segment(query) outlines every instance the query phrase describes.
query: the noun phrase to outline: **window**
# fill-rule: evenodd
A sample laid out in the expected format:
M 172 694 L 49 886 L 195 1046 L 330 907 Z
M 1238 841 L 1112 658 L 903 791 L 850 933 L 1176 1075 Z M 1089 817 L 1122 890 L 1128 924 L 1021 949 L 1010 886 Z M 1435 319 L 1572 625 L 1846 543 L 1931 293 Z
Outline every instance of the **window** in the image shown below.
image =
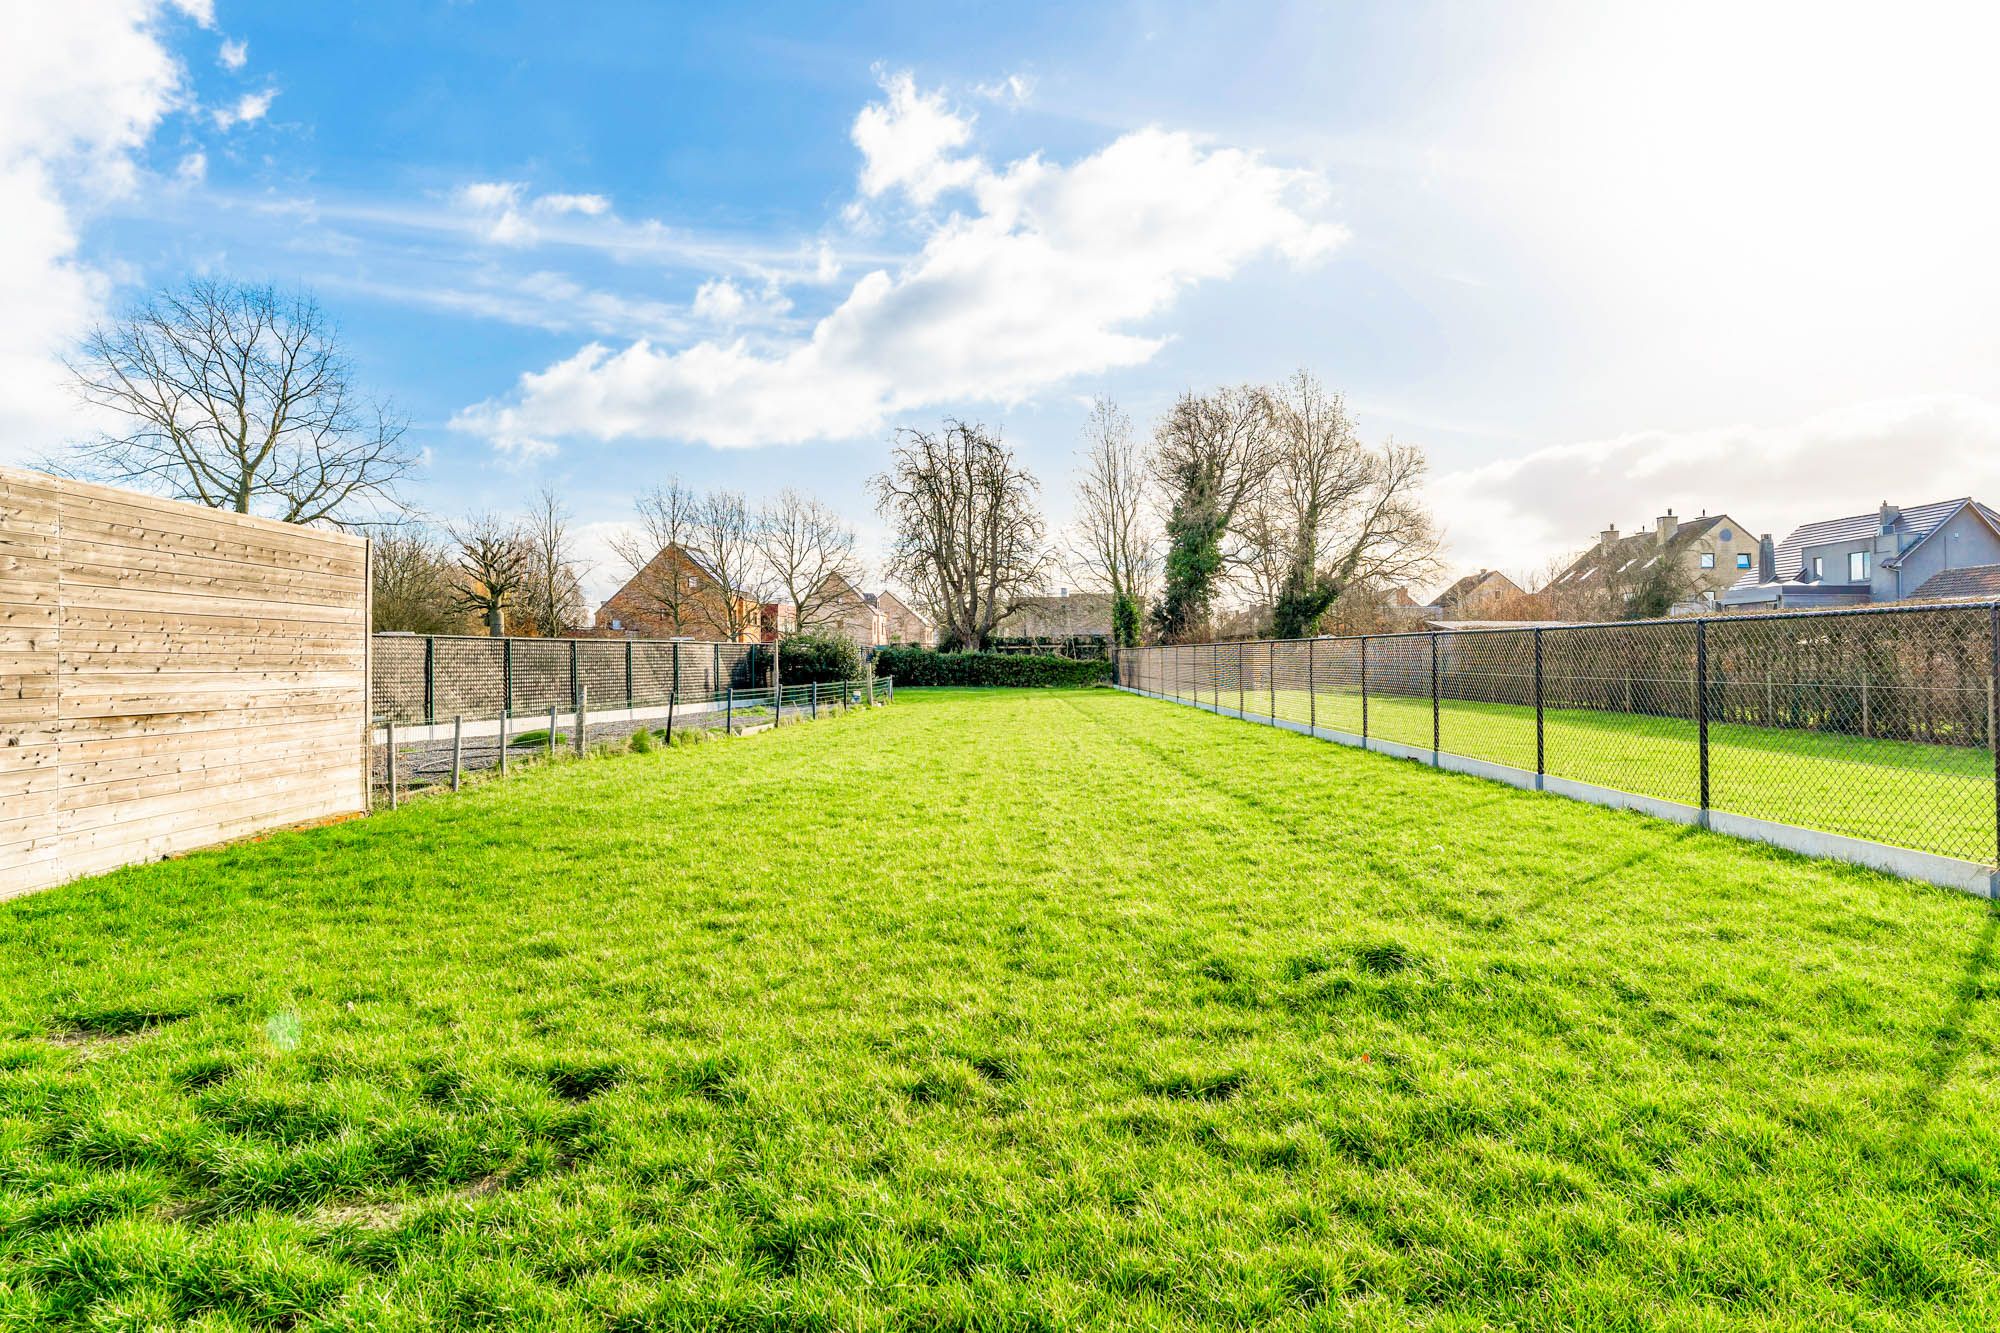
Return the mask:
M 1700 555 L 1700 568 L 1704 570 L 1713 570 L 1716 566 L 1716 555 L 1712 552 L 1705 552 Z
M 1752 557 L 1746 553 L 1739 553 L 1735 558 L 1735 567 L 1739 570 L 1749 570 L 1752 566 Z
M 622 624 L 620 620 L 615 617 L 611 622 L 611 628 L 614 630 L 622 630 Z
M 1848 554 L 1848 581 L 1854 583 L 1867 582 L 1871 579 L 1872 553 L 1867 551 L 1859 551 Z
M 1812 575 L 1815 580 L 1824 578 L 1824 562 L 1823 557 L 1816 556 L 1812 558 Z
M 1734 540 L 1734 534 L 1732 529 L 1725 527 L 1720 530 L 1718 536 L 1721 541 L 1726 543 Z
M 687 586 L 690 591 L 698 590 L 699 585 L 699 581 L 697 576 L 691 575 L 687 579 Z

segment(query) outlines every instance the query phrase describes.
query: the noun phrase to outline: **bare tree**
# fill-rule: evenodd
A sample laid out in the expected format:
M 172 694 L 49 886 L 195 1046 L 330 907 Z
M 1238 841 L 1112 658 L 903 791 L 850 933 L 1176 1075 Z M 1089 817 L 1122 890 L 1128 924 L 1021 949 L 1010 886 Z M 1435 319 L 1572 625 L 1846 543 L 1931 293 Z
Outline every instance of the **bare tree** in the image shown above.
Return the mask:
M 116 323 L 94 329 L 68 367 L 81 397 L 124 418 L 125 429 L 74 447 L 76 469 L 86 475 L 159 489 L 179 499 L 243 513 L 262 513 L 295 523 L 355 521 L 372 502 L 393 502 L 393 489 L 416 465 L 402 441 L 406 425 L 384 405 L 362 400 L 332 323 L 309 295 L 281 295 L 273 288 L 200 279 L 149 298 Z
M 466 609 L 460 596 L 460 578 L 450 547 L 435 535 L 413 525 L 370 529 L 373 631 L 403 631 L 420 634 L 462 634 L 467 628 Z
M 1157 569 L 1157 548 L 1149 517 L 1150 480 L 1129 419 L 1107 398 L 1095 400 L 1084 429 L 1083 465 L 1077 483 L 1077 516 L 1068 555 L 1081 583 L 1101 585 L 1113 595 L 1113 620 L 1120 644 L 1135 642 L 1140 611 Z
M 703 497 L 694 509 L 691 551 L 718 585 L 709 597 L 701 599 L 700 609 L 709 629 L 725 641 L 737 642 L 760 623 L 763 594 L 759 532 L 742 491 L 713 490 Z
M 588 617 L 581 585 L 582 568 L 570 523 L 570 515 L 553 490 L 544 487 L 519 534 L 527 553 L 527 568 L 520 602 L 537 635 L 552 638 L 567 635 Z
M 1260 513 L 1263 523 L 1251 545 L 1265 553 L 1265 570 L 1278 576 L 1272 598 L 1274 633 L 1287 639 L 1316 633 L 1321 618 L 1348 587 L 1363 585 L 1386 586 L 1433 573 L 1437 565 L 1437 532 L 1418 495 L 1427 464 L 1420 450 L 1392 443 L 1372 450 L 1359 441 L 1340 395 L 1328 393 L 1303 369 L 1267 397 L 1273 422 L 1273 454 Z
M 494 638 L 507 633 L 507 612 L 513 607 L 527 580 L 529 571 L 529 552 L 517 528 L 489 514 L 474 517 L 450 529 L 459 576 L 458 602 L 467 610 L 478 614 Z
M 792 604 L 797 631 L 808 633 L 839 623 L 840 605 L 851 590 L 858 590 L 864 575 L 855 532 L 835 511 L 817 500 L 786 487 L 758 516 L 758 543 L 774 597 Z
M 895 526 L 891 572 L 905 582 L 938 620 L 944 645 L 977 649 L 985 645 L 994 627 L 1043 576 L 1048 566 L 1043 523 L 1036 506 L 1037 483 L 995 435 L 980 425 L 948 419 L 941 430 L 898 429 L 890 470 L 871 479 L 879 510 Z
M 1272 410 L 1266 390 L 1248 385 L 1201 394 L 1185 393 L 1155 430 L 1154 471 L 1169 505 L 1163 593 L 1152 617 L 1157 632 L 1170 642 L 1203 634 L 1225 571 L 1225 539 L 1236 528 L 1239 512 L 1265 481 L 1272 457 Z
M 641 495 L 636 501 L 637 529 L 612 538 L 611 547 L 632 573 L 627 588 L 645 613 L 665 623 L 674 637 L 683 636 L 708 619 L 700 586 L 691 588 L 676 563 L 659 558 L 673 548 L 686 554 L 694 540 L 699 498 L 676 478 Z

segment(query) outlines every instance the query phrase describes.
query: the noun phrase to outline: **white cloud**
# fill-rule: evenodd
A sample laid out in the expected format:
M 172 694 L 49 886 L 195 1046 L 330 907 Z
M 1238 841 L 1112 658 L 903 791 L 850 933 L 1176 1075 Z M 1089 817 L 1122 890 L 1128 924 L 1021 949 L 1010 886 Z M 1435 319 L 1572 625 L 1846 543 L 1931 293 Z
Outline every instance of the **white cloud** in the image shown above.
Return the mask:
M 610 206 L 609 200 L 604 196 L 596 194 L 544 194 L 535 200 L 536 210 L 556 214 L 576 213 L 591 216 L 598 216 L 607 212 Z
M 735 322 L 748 304 L 740 289 L 728 279 L 714 279 L 703 283 L 697 291 L 693 304 L 693 312 L 698 317 L 726 324 Z
M 245 40 L 226 40 L 221 43 L 218 53 L 218 61 L 222 67 L 232 71 L 241 70 L 247 62 L 248 46 Z
M 217 128 L 226 131 L 236 126 L 257 122 L 266 116 L 278 93 L 273 88 L 244 94 L 229 107 L 219 108 L 212 112 L 212 118 Z
M 942 92 L 919 93 L 911 73 L 902 72 L 884 77 L 880 83 L 888 100 L 867 107 L 856 117 L 851 138 L 865 159 L 859 185 L 864 195 L 873 198 L 899 187 L 918 206 L 929 206 L 941 192 L 970 184 L 984 170 L 978 159 L 953 156 L 971 139 L 972 121 L 952 113 Z
M 1309 173 L 1277 167 L 1241 150 L 1208 147 L 1187 134 L 1150 129 L 1125 135 L 1088 158 L 1064 167 L 1032 155 L 995 172 L 980 168 L 967 180 L 976 208 L 937 225 L 918 254 L 895 271 L 868 271 L 805 340 L 773 347 L 708 340 L 675 351 L 642 339 L 619 351 L 595 343 L 541 372 L 524 375 L 511 395 L 462 410 L 454 422 L 508 450 L 563 437 L 692 439 L 726 447 L 854 436 L 877 429 L 894 413 L 954 401 L 1012 402 L 1072 378 L 1145 362 L 1163 341 L 1134 327 L 1169 308 L 1183 288 L 1227 276 L 1256 259 L 1274 255 L 1303 264 L 1343 242 L 1343 229 L 1317 219 L 1324 183 Z M 921 154 L 904 153 L 888 179 L 918 198 L 938 177 Z M 928 101 L 890 80 L 890 107 Z M 873 105 L 856 122 L 881 123 L 886 109 Z M 880 159 L 864 164 L 863 189 Z
M 1015 73 L 993 81 L 974 85 L 972 91 L 978 96 L 1014 108 L 1024 105 L 1034 93 L 1035 81 L 1031 75 Z
M 183 101 L 182 72 L 158 36 L 166 6 L 151 0 L 66 0 L 58 4 L 15 4 L 0 8 L 0 217 L 5 219 L 6 242 L 0 248 L 0 454 L 26 458 L 52 448 L 84 427 L 56 358 L 99 314 L 109 286 L 106 276 L 78 258 L 80 220 L 93 205 L 130 190 L 137 179 L 134 156 L 163 118 Z M 173 7 L 205 23 L 210 18 L 203 4 L 183 3 Z
M 184 155 L 176 165 L 174 176 L 177 182 L 184 185 L 200 184 L 206 178 L 207 162 L 205 153 L 197 150 Z
M 526 187 L 522 182 L 496 181 L 468 183 L 457 191 L 454 198 L 462 208 L 478 216 L 481 234 L 498 245 L 524 245 L 540 239 L 541 232 L 531 219 L 531 213 L 553 218 L 574 214 L 593 218 L 607 214 L 611 203 L 605 196 L 594 194 L 562 193 L 543 194 L 529 201 Z
M 1883 500 L 1906 505 L 1972 494 L 1993 504 L 2000 495 L 2000 404 L 1961 395 L 1931 395 L 1864 403 L 1779 426 L 1736 425 L 1689 431 L 1652 431 L 1550 448 L 1440 476 L 1430 489 L 1430 500 L 1444 526 L 1454 563 L 1534 572 L 1551 556 L 1584 548 L 1607 524 L 1632 532 L 1671 509 L 1682 516 L 1724 511 L 1756 533 L 1770 532 L 1780 539 L 1801 522 L 1867 511 Z

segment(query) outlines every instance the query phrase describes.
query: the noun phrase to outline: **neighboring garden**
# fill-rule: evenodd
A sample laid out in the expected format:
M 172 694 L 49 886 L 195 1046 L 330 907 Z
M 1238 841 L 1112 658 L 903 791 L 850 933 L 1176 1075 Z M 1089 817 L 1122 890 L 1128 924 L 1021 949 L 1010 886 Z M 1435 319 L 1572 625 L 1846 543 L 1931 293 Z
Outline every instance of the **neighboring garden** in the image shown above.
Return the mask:
M 1594 807 L 1507 789 L 1107 690 L 913 693 L 847 727 L 786 727 L 747 741 L 541 767 L 446 800 L 152 865 L 0 905 L 0 1328 L 456 1326 L 590 1328 L 1668 1328 L 1995 1327 L 2000 1315 L 1991 1202 L 2000 1190 L 2000 1035 L 1991 1001 L 1997 919 L 1965 897 Z

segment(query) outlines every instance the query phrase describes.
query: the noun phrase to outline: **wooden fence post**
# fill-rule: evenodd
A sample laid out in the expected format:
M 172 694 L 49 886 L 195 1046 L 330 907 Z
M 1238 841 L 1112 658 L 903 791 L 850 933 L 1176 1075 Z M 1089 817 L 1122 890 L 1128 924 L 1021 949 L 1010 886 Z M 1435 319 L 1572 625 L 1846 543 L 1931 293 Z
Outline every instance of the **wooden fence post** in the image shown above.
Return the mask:
M 451 788 L 452 792 L 458 792 L 461 788 L 463 728 L 463 715 L 454 715 L 453 726 Z
M 588 706 L 588 685 L 580 685 L 578 691 L 577 708 L 575 716 L 574 751 L 576 756 L 580 758 L 585 756 Z
M 555 757 L 559 710 L 556 705 L 551 705 L 549 712 L 546 742 L 547 758 L 552 761 Z
M 386 721 L 386 770 L 390 809 L 395 810 L 398 804 L 398 795 L 396 765 L 395 724 L 392 718 Z

